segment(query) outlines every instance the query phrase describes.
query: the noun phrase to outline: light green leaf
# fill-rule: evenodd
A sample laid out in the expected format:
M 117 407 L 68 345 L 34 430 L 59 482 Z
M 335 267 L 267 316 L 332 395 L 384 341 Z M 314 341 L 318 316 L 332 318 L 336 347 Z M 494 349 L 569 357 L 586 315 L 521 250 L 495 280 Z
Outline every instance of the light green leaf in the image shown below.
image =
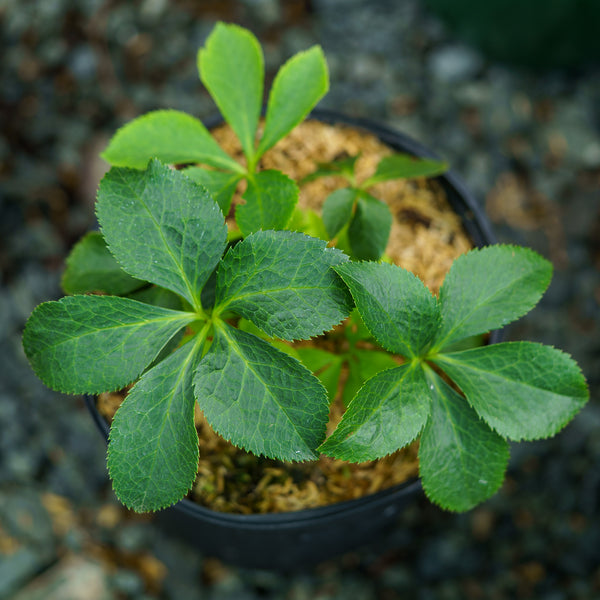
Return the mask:
M 131 383 L 151 362 L 169 340 L 183 327 L 196 318 L 194 314 L 174 311 L 118 297 L 89 295 L 65 297 L 58 301 L 41 304 L 34 311 L 27 322 L 23 336 L 24 350 L 37 376 L 51 389 L 68 393 L 97 393 L 117 390 Z
M 392 216 L 388 206 L 383 202 L 364 192 L 359 192 L 358 199 L 355 213 L 349 225 L 348 234 L 350 243 L 354 256 L 361 260 L 379 260 L 386 249 L 392 224 Z
M 242 179 L 242 175 L 235 173 L 203 169 L 198 167 L 189 167 L 182 172 L 197 183 L 202 185 L 206 188 L 213 199 L 219 206 L 222 212 L 226 217 L 229 213 L 232 197 L 240 180 Z
M 314 211 L 309 209 L 302 209 L 296 206 L 291 218 L 286 227 L 287 230 L 300 232 L 312 237 L 327 241 L 331 240 L 323 223 L 321 216 Z
M 323 222 L 330 238 L 333 239 L 350 220 L 352 218 L 353 210 L 357 195 L 357 191 L 352 188 L 343 188 L 334 191 L 327 197 L 323 205 L 322 212 Z
M 146 171 L 112 168 L 100 183 L 97 202 L 97 216 L 109 248 L 126 271 L 133 276 L 149 281 L 183 296 L 192 305 L 199 309 L 201 290 L 221 257 L 227 242 L 227 230 L 221 211 L 205 190 L 180 173 L 153 160 Z
M 528 248 L 505 245 L 496 245 L 470 251 L 455 260 L 440 290 L 439 301 L 443 320 L 435 342 L 436 350 L 460 339 L 502 327 L 530 311 L 537 303 L 548 286 L 552 275 L 552 264 Z
M 353 348 L 348 356 L 348 376 L 344 386 L 342 398 L 347 407 L 365 382 L 380 372 L 384 370 L 397 367 L 399 365 L 389 353 L 372 350 Z
M 319 46 L 315 46 L 305 51 L 296 54 L 282 66 L 276 76 L 271 89 L 268 102 L 264 132 L 257 153 L 259 157 L 301 122 L 328 90 L 329 86 L 327 65 L 322 50 Z
M 408 364 L 384 371 L 367 381 L 347 408 L 340 423 L 334 432 L 319 449 L 322 453 L 337 458 L 354 462 L 362 462 L 377 459 L 392 453 L 408 444 L 416 438 L 425 424 L 429 411 L 430 395 L 423 371 L 419 364 Z
M 199 456 L 197 435 L 194 422 L 193 374 L 199 358 L 198 347 L 191 343 L 180 348 L 152 369 L 146 372 L 130 391 L 116 413 L 111 426 L 108 450 L 108 466 L 115 494 L 124 505 L 138 513 L 159 510 L 179 501 L 191 488 L 196 476 Z
M 198 55 L 198 66 L 200 77 L 220 111 L 239 139 L 246 157 L 250 160 L 255 154 L 254 145 L 257 126 L 263 99 L 264 61 L 261 47 L 252 33 L 236 25 L 217 23 L 205 43 L 205 47 L 200 49 Z
M 278 170 L 266 170 L 249 177 L 247 191 L 242 195 L 247 204 L 237 206 L 235 216 L 237 224 L 244 236 L 259 230 L 277 230 L 285 228 L 291 217 L 297 202 L 299 191 L 297 185 L 288 177 Z
M 497 491 L 503 480 L 509 456 L 507 443 L 481 420 L 467 402 L 432 371 L 428 370 L 427 377 L 432 397 L 431 412 L 420 439 L 419 456 L 419 469 L 424 489 L 430 500 L 446 509 L 454 511 L 467 511 L 491 496 Z
M 216 329 L 212 346 L 198 367 L 195 378 L 195 395 L 201 409 L 214 430 L 234 444 L 255 454 L 288 461 L 300 461 L 317 459 L 315 449 L 324 438 L 329 406 L 326 391 L 317 379 L 301 363 L 257 337 L 224 324 Z
M 266 231 L 253 234 L 229 250 L 220 264 L 217 273 L 216 309 L 220 315 L 226 308 L 250 320 L 269 335 L 290 341 L 296 339 L 306 339 L 328 330 L 346 317 L 351 309 L 351 299 L 344 284 L 330 267 L 348 260 L 344 254 L 333 248 L 327 248 L 325 242 L 294 232 L 278 232 Z
M 585 379 L 576 363 L 566 354 L 552 347 L 530 342 L 508 342 L 440 356 L 432 360 L 438 365 L 457 383 L 477 413 L 498 433 L 513 440 L 532 440 L 551 436 L 564 427 L 585 404 L 589 396 Z
M 408 357 L 420 356 L 428 346 L 439 325 L 440 317 L 436 300 L 426 286 L 413 274 L 397 266 L 385 263 L 345 263 L 334 268 L 348 286 L 364 323 L 379 343 L 387 350 Z
M 173 110 L 158 110 L 146 114 L 133 120 L 118 130 L 101 156 L 113 166 L 144 169 L 151 158 L 157 158 L 166 164 L 176 164 L 199 163 L 243 173 L 243 167 L 224 152 L 199 120 L 185 113 Z
M 431 177 L 439 175 L 445 172 L 448 168 L 447 163 L 431 159 L 419 158 L 406 154 L 395 154 L 383 158 L 379 163 L 374 174 L 361 185 L 361 189 L 366 189 L 378 183 L 390 180 L 403 178 L 404 179 L 423 177 Z
M 125 273 L 108 249 L 101 234 L 97 232 L 89 232 L 74 246 L 66 262 L 67 266 L 61 281 L 62 289 L 68 294 L 81 294 L 93 292 L 102 292 L 113 295 L 124 295 L 146 285 L 146 282 L 136 279 Z
M 298 347 L 297 353 L 301 361 L 321 382 L 326 389 L 330 402 L 334 400 L 337 394 L 338 384 L 343 360 L 341 356 L 332 353 L 315 347 Z

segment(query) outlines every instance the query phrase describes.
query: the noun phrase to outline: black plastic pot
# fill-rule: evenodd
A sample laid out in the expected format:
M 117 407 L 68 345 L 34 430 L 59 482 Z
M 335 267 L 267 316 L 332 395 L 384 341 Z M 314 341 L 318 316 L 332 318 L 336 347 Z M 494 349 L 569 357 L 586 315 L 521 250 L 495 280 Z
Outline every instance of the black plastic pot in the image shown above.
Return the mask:
M 421 482 L 417 479 L 366 497 L 322 507 L 286 513 L 271 514 L 241 515 L 216 512 L 185 499 L 157 515 L 158 522 L 178 536 L 188 540 L 205 554 L 219 558 L 228 563 L 244 567 L 290 571 L 304 568 L 375 540 L 392 525 L 398 513 L 421 494 Z M 438 178 L 445 190 L 452 207 L 461 218 L 465 228 L 476 246 L 488 245 L 496 241 L 486 217 L 464 185 L 451 170 Z M 408 137 L 366 120 L 348 118 L 331 111 L 319 110 L 312 113 L 311 117 L 327 123 L 340 123 L 366 130 L 394 149 L 422 157 L 436 158 L 435 154 Z M 86 395 L 85 401 L 96 423 L 107 439 L 109 426 L 97 411 L 94 398 Z M 499 342 L 502 334 L 498 331 L 491 334 L 490 343 Z

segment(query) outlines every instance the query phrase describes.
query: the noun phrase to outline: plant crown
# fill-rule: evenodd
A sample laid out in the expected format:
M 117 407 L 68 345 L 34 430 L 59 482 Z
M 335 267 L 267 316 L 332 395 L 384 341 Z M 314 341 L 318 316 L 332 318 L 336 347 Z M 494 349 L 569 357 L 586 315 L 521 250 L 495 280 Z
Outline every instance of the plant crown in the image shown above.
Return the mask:
M 516 342 L 482 346 L 482 334 L 510 323 L 533 308 L 551 281 L 551 264 L 528 248 L 494 246 L 470 252 L 455 260 L 436 299 L 415 275 L 392 264 L 354 261 L 326 241 L 284 228 L 300 221 L 318 231 L 318 222 L 294 214 L 297 185 L 277 171 L 256 171 L 259 158 L 306 115 L 327 88 L 327 72 L 321 51 L 317 47 L 293 57 L 279 72 L 271 89 L 263 134 L 255 148 L 263 85 L 262 53 L 252 34 L 236 26 L 218 24 L 198 55 L 202 79 L 241 142 L 248 165 L 243 167 L 223 152 L 199 121 L 176 111 L 157 111 L 132 122 L 117 133 L 103 156 L 114 165 L 99 185 L 96 214 L 102 231 L 89 233 L 72 250 L 62 282 L 68 297 L 36 307 L 22 335 L 25 352 L 35 372 L 46 385 L 61 392 L 94 394 L 132 386 L 112 422 L 107 463 L 116 493 L 124 504 L 137 511 L 155 511 L 182 499 L 194 483 L 198 461 L 198 441 L 193 419 L 196 401 L 211 426 L 230 442 L 255 454 L 287 461 L 314 460 L 320 453 L 355 462 L 376 460 L 420 438 L 419 466 L 425 492 L 435 503 L 454 511 L 465 511 L 491 496 L 501 484 L 508 459 L 508 440 L 533 440 L 553 435 L 575 415 L 589 397 L 585 380 L 574 360 L 560 351 L 537 343 Z M 391 157 L 382 161 L 373 176 L 358 187 L 353 179 L 354 159 L 321 168 L 347 173 L 352 199 L 324 219 L 329 233 L 351 228 L 371 185 L 405 169 L 442 169 L 442 165 Z M 325 440 L 330 401 L 336 397 L 343 365 L 351 367 L 342 395 L 347 408 L 337 429 Z M 240 235 L 229 236 L 225 220 L 233 190 L 242 177 L 247 180 L 246 203 L 235 210 Z M 346 350 L 338 354 L 289 344 L 326 333 L 344 338 Z M 176 172 L 168 164 L 202 163 L 213 170 L 190 167 Z M 368 242 L 352 243 L 355 255 L 361 255 Z M 379 256 L 384 246 L 381 238 L 374 243 Z M 350 316 L 343 328 L 329 331 Z M 379 348 L 367 351 L 362 341 Z

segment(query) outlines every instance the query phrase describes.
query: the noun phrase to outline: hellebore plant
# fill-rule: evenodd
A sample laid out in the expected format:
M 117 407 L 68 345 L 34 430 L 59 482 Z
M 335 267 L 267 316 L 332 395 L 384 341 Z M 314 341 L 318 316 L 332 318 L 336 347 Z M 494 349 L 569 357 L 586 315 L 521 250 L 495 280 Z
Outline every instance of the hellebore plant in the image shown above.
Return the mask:
M 101 231 L 88 234 L 73 249 L 62 281 L 67 297 L 37 306 L 27 323 L 22 343 L 34 371 L 47 386 L 65 393 L 96 394 L 132 386 L 114 418 L 109 439 L 108 466 L 116 494 L 125 505 L 137 511 L 159 510 L 183 498 L 194 483 L 198 462 L 198 440 L 193 418 L 196 401 L 215 432 L 252 453 L 286 461 L 314 460 L 321 454 L 356 462 L 378 459 L 418 439 L 420 476 L 429 499 L 450 510 L 465 511 L 489 497 L 501 486 L 508 459 L 508 440 L 533 440 L 553 435 L 570 421 L 588 399 L 587 383 L 573 359 L 556 349 L 527 341 L 463 348 L 471 339 L 516 320 L 534 307 L 550 282 L 552 265 L 531 250 L 510 246 L 494 246 L 472 251 L 455 260 L 436 299 L 416 276 L 391 264 L 352 261 L 344 252 L 302 232 L 287 231 L 297 199 L 297 185 L 277 171 L 258 171 L 259 157 L 304 117 L 328 87 L 322 51 L 315 48 L 292 58 L 278 73 L 270 93 L 263 136 L 254 144 L 262 98 L 262 55 L 254 36 L 238 27 L 218 24 L 198 56 L 202 79 L 242 144 L 247 163 L 244 167 L 225 154 L 198 120 L 174 111 L 159 111 L 133 121 L 118 132 L 103 156 L 114 165 L 99 185 L 96 211 Z M 338 356 L 315 348 L 294 347 L 292 342 L 326 334 L 343 321 L 349 349 Z M 326 440 L 326 425 L 344 361 L 351 369 L 342 397 L 347 409 L 336 430 Z M 387 163 L 380 163 L 376 173 L 359 187 L 351 180 L 352 205 L 338 231 L 355 223 L 367 188 L 383 176 Z M 225 222 L 234 188 L 243 177 L 247 182 L 246 203 L 236 207 L 235 217 L 242 234 L 231 236 Z M 378 346 L 375 350 L 362 349 L 357 342 L 367 339 Z M 170 168 L 199 163 L 213 168 Z

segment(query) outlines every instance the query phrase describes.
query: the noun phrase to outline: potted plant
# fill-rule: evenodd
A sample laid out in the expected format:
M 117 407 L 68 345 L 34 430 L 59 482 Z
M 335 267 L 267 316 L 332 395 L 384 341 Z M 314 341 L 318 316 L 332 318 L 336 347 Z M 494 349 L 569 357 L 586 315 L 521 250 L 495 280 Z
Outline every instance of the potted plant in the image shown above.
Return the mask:
M 351 185 L 328 199 L 321 216 L 297 210 L 298 184 L 278 170 L 259 168 L 264 153 L 299 124 L 328 89 L 326 63 L 318 46 L 294 57 L 281 68 L 271 88 L 262 134 L 255 144 L 262 102 L 263 72 L 261 49 L 252 34 L 236 26 L 217 24 L 199 55 L 200 76 L 241 145 L 244 160 L 240 163 L 224 151 L 200 122 L 177 111 L 157 111 L 133 121 L 117 133 L 103 156 L 114 165 L 100 184 L 96 209 L 101 232 L 89 234 L 72 251 L 63 283 L 70 296 L 37 306 L 26 326 L 22 342 L 32 367 L 47 386 L 66 393 L 97 394 L 133 385 L 116 413 L 110 430 L 108 465 L 115 492 L 124 505 L 141 512 L 159 510 L 180 501 L 189 491 L 198 470 L 198 437 L 193 423 L 196 402 L 212 428 L 231 443 L 252 453 L 292 463 L 315 460 L 320 453 L 351 462 L 375 461 L 419 439 L 419 473 L 429 499 L 449 510 L 466 511 L 492 495 L 501 484 L 508 461 L 508 440 L 537 439 L 557 433 L 588 400 L 585 378 L 571 358 L 554 348 L 528 342 L 484 344 L 480 336 L 514 321 L 534 307 L 550 282 L 552 265 L 531 250 L 512 246 L 492 246 L 470 252 L 455 260 L 436 298 L 414 274 L 386 261 L 387 208 L 369 193 L 370 184 L 413 174 L 434 175 L 446 169 L 439 161 L 390 158 L 379 163 L 371 179 L 359 184 L 354 177 L 354 156 L 323 165 L 316 175 L 343 174 Z M 346 549 L 375 527 L 366 516 L 383 521 L 393 517 L 395 502 L 419 484 L 366 499 L 287 515 L 224 515 L 186 505 L 174 518 L 193 513 L 216 555 L 251 566 L 289 566 Z M 326 334 L 347 340 L 363 335 L 374 352 L 388 356 L 355 389 L 335 430 L 326 437 L 330 403 L 338 386 L 334 374 L 313 364 L 314 353 L 301 352 L 294 342 Z M 242 180 L 244 202 L 231 206 L 231 197 Z M 332 540 L 331 522 L 348 537 Z M 215 539 L 224 530 L 229 539 Z M 327 364 L 337 364 L 335 352 Z

